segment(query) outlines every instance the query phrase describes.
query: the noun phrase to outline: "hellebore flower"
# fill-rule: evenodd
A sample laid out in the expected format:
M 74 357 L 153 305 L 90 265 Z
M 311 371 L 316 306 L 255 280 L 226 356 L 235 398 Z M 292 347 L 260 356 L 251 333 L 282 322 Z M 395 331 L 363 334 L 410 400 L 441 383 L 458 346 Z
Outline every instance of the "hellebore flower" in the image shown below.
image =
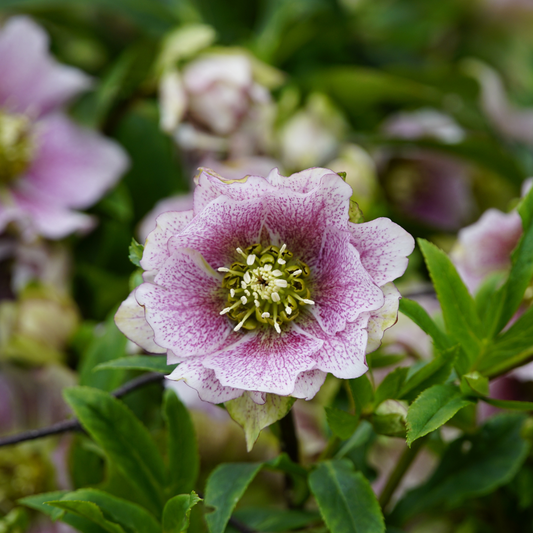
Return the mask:
M 48 53 L 48 38 L 41 28 L 25 17 L 16 17 L 9 20 L 0 31 L 0 167 L 0 232 L 11 222 L 17 222 L 29 238 L 38 234 L 51 239 L 59 239 L 75 231 L 88 230 L 94 225 L 93 218 L 75 211 L 92 205 L 116 182 L 127 166 L 127 156 L 117 144 L 93 132 L 80 128 L 60 112 L 60 108 L 72 97 L 90 85 L 89 77 L 76 69 L 58 64 Z
M 205 52 L 185 65 L 182 71 L 172 68 L 168 69 L 161 78 L 160 91 L 161 129 L 174 135 L 177 142 L 183 149 L 210 153 L 215 152 L 227 153 L 232 158 L 250 155 L 264 150 L 269 141 L 265 136 L 271 129 L 271 123 L 274 117 L 274 110 L 269 90 L 258 82 L 254 70 L 255 63 L 244 53 L 223 53 Z
M 245 427 L 248 443 L 253 442 L 260 429 L 285 415 L 293 398 L 310 399 L 318 392 L 328 372 L 341 379 L 357 378 L 366 371 L 365 352 L 378 346 L 385 330 L 396 322 L 400 294 L 391 282 L 404 273 L 414 242 L 411 235 L 385 217 L 361 225 L 349 222 L 351 188 L 333 171 L 315 167 L 285 178 L 274 168 L 266 178 L 252 176 L 228 181 L 207 168 L 197 176 L 193 210 L 159 215 L 156 229 L 148 236 L 141 262 L 145 280 L 122 305 L 116 316 L 117 326 L 132 340 L 151 353 L 167 353 L 169 363 L 181 363 L 168 378 L 185 381 L 203 400 L 225 404 L 233 418 L 243 425 L 258 423 L 253 431 Z

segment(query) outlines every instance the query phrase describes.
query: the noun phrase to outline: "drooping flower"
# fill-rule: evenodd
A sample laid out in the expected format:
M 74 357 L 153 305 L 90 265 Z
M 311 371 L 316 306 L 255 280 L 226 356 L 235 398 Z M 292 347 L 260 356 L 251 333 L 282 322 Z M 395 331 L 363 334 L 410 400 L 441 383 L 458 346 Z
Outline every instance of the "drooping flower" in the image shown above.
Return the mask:
M 141 263 L 145 280 L 122 305 L 116 316 L 116 324 L 130 339 L 151 353 L 167 353 L 169 363 L 181 363 L 168 378 L 184 381 L 198 392 L 201 399 L 215 403 L 229 402 L 239 398 L 239 409 L 227 408 L 240 423 L 258 406 L 265 406 L 255 431 L 284 415 L 287 410 L 287 397 L 311 399 L 318 392 L 328 372 L 342 379 L 356 378 L 367 371 L 365 356 L 367 345 L 378 346 L 384 330 L 396 322 L 399 294 L 392 282 L 404 272 L 415 242 L 407 232 L 385 217 L 360 225 L 349 222 L 351 188 L 336 174 L 329 169 L 314 168 L 283 178 L 275 168 L 267 177 L 248 176 L 240 180 L 226 180 L 209 169 L 201 169 L 194 194 L 194 206 L 191 211 L 163 213 L 157 220 L 157 227 L 148 237 Z
M 92 218 L 77 211 L 93 204 L 116 182 L 127 166 L 127 159 L 123 150 L 115 143 L 91 131 L 78 127 L 61 112 L 61 107 L 75 95 L 90 86 L 90 79 L 79 70 L 58 64 L 48 53 L 48 38 L 41 28 L 25 17 L 16 17 L 9 20 L 0 31 L 0 167 L 0 232 L 11 222 L 15 222 L 29 238 L 38 234 L 51 239 L 59 239 L 73 232 L 90 229 L 95 223 Z
M 245 52 L 205 52 L 186 64 L 183 69 L 169 68 L 161 78 L 160 91 L 161 126 L 163 130 L 173 134 L 177 142 L 183 149 L 205 153 L 222 153 L 233 158 L 256 154 L 264 151 L 269 142 L 268 135 L 270 131 L 274 111 L 269 90 L 257 81 L 254 69 L 256 65 Z

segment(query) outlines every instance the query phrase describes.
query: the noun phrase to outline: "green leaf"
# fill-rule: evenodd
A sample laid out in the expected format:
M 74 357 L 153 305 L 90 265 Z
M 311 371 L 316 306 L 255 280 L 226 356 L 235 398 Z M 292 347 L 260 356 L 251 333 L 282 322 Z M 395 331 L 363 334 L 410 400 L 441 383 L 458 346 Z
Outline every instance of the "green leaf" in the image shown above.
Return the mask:
M 237 503 L 244 493 L 248 486 L 255 477 L 262 467 L 262 463 L 233 463 L 231 464 L 221 464 L 212 472 L 207 481 L 205 496 L 205 505 L 214 508 L 213 512 L 206 514 L 205 517 L 210 533 L 224 533 L 226 526 Z
M 288 413 L 296 398 L 288 397 L 284 397 L 273 394 L 267 394 L 265 404 L 261 405 L 255 403 L 248 394 L 244 394 L 240 397 L 225 403 L 226 408 L 231 417 L 244 429 L 247 446 L 247 450 L 250 452 L 262 429 L 281 419 Z
M 64 395 L 66 400 L 84 427 L 95 441 L 104 451 L 107 457 L 114 467 L 134 485 L 143 497 L 143 502 L 154 515 L 159 516 L 163 507 L 163 488 L 165 477 L 165 470 L 162 458 L 148 431 L 129 409 L 126 405 L 104 392 L 86 387 L 76 387 L 65 390 Z
M 167 481 L 167 491 L 171 496 L 190 492 L 193 488 L 198 477 L 200 461 L 194 427 L 189 413 L 174 391 L 167 389 L 164 395 L 163 414 L 167 430 L 167 450 L 168 458 Z
M 114 322 L 114 313 L 111 313 L 102 326 L 93 328 L 92 339 L 83 353 L 81 362 L 79 367 L 80 379 L 80 385 L 88 386 L 104 390 L 110 391 L 115 389 L 122 384 L 125 378 L 125 372 L 103 373 L 96 373 L 92 370 L 100 364 L 126 356 L 126 351 L 127 338 L 119 331 Z
M 348 413 L 340 409 L 333 407 L 325 407 L 326 416 L 328 424 L 333 434 L 340 438 L 342 440 L 347 440 L 352 435 L 356 428 L 359 420 L 359 418 Z
M 129 247 L 129 259 L 131 263 L 138 267 L 141 267 L 140 262 L 142 258 L 144 250 L 144 246 L 139 243 L 133 237 L 131 243 Z
M 480 335 L 482 328 L 473 300 L 466 287 L 448 256 L 434 245 L 420 238 L 418 242 L 423 254 L 441 306 L 444 320 L 448 334 L 457 342 L 461 344 L 471 364 L 478 356 L 481 349 Z M 467 371 L 466 365 L 461 365 L 463 371 Z
M 189 494 L 183 494 L 175 496 L 166 502 L 163 512 L 163 533 L 183 533 L 187 532 L 189 525 L 191 509 L 201 500 L 194 491 Z
M 280 509 L 271 509 L 263 507 L 254 506 L 237 510 L 232 516 L 255 531 L 266 532 L 284 532 L 296 529 L 302 529 L 309 524 L 320 521 L 320 514 L 316 511 L 309 511 L 292 509 L 288 510 Z
M 356 412 L 356 416 L 361 416 L 363 414 L 371 413 L 373 409 L 374 395 L 373 388 L 366 374 L 364 374 L 360 377 L 355 379 L 348 380 L 349 389 L 353 399 Z
M 489 392 L 489 386 L 488 379 L 477 372 L 471 372 L 462 376 L 461 381 L 460 387 L 461 391 L 464 395 L 483 396 L 488 396 Z
M 119 369 L 138 370 L 152 372 L 158 372 L 163 374 L 167 374 L 171 372 L 176 368 L 177 364 L 171 365 L 167 365 L 167 357 L 153 355 L 149 356 L 141 355 L 133 355 L 116 359 L 97 365 L 92 371 L 98 371 L 108 369 Z
M 457 387 L 450 385 L 434 385 L 420 394 L 416 401 L 410 407 L 407 416 L 407 442 L 409 446 L 417 439 L 437 429 L 449 420 L 461 409 L 474 402 L 463 397 Z
M 54 500 L 63 496 L 68 491 L 56 491 L 54 492 L 44 493 L 23 498 L 17 501 L 21 504 L 41 512 L 48 516 L 54 521 L 59 519 L 63 522 L 84 533 L 103 533 L 105 530 L 91 521 L 74 514 L 66 512 L 57 508 L 50 506 L 45 502 Z
M 517 208 L 517 210 L 521 217 L 524 230 L 533 224 L 533 187 L 531 187 L 527 194 L 521 201 Z
M 421 392 L 433 385 L 444 383 L 450 375 L 456 358 L 459 352 L 459 345 L 445 350 L 430 361 L 425 364 L 410 376 L 404 384 L 401 390 L 399 397 L 411 400 L 415 399 Z
M 493 315 L 493 321 L 491 331 L 491 338 L 499 332 L 506 326 L 518 309 L 524 297 L 524 293 L 531 282 L 533 275 L 533 223 L 525 231 L 519 244 L 516 250 L 513 254 L 513 262 L 509 276 L 506 282 L 496 293 L 497 310 Z
M 386 376 L 378 387 L 375 393 L 374 405 L 378 405 L 388 399 L 395 399 L 400 398 L 400 391 L 401 391 L 409 369 L 406 367 L 400 367 L 395 369 Z
M 502 400 L 485 397 L 480 397 L 481 401 L 499 408 L 506 409 L 521 411 L 533 411 L 533 402 L 521 401 L 506 400 Z
M 408 493 L 399 503 L 392 513 L 390 524 L 401 524 L 420 513 L 425 513 L 435 508 L 454 508 L 461 504 L 465 499 L 489 494 L 497 488 L 509 482 L 516 474 L 527 457 L 529 446 L 521 436 L 521 430 L 524 420 L 524 415 L 514 413 L 496 416 L 487 420 L 475 435 L 464 436 L 451 443 L 444 454 L 438 467 L 427 482 L 420 487 Z
M 75 502 L 87 502 L 96 505 L 103 514 L 104 518 L 123 527 L 127 531 L 134 531 L 137 533 L 160 533 L 161 529 L 161 524 L 145 509 L 139 505 L 117 497 L 97 489 L 87 488 L 65 494 L 61 499 L 52 503 Z M 67 509 L 75 513 L 77 512 L 73 509 Z M 56 505 L 57 507 L 64 508 L 60 505 Z
M 101 527 L 105 531 L 109 533 L 125 533 L 124 529 L 119 525 L 106 519 L 98 506 L 93 503 L 85 501 L 65 501 L 60 500 L 47 502 L 48 505 L 59 508 L 77 515 L 90 521 Z
M 407 357 L 405 354 L 384 354 L 377 352 L 373 352 L 367 355 L 367 363 L 371 369 L 375 369 L 384 368 L 388 366 L 396 365 L 402 361 Z
M 452 346 L 452 341 L 435 323 L 423 307 L 417 302 L 403 297 L 400 301 L 399 310 L 417 325 L 427 334 L 431 337 L 435 345 L 438 350 L 445 350 Z
M 382 513 L 373 491 L 365 477 L 359 472 L 355 472 L 354 466 L 350 461 L 341 459 L 319 463 L 316 469 L 311 474 L 309 480 L 311 490 L 317 501 L 322 516 L 329 530 L 333 533 L 385 533 L 385 527 Z
M 489 344 L 485 355 L 477 367 L 478 371 L 490 378 L 494 376 L 500 375 L 529 361 L 533 356 L 533 307 L 530 307 L 508 330 L 498 336 L 495 341 Z

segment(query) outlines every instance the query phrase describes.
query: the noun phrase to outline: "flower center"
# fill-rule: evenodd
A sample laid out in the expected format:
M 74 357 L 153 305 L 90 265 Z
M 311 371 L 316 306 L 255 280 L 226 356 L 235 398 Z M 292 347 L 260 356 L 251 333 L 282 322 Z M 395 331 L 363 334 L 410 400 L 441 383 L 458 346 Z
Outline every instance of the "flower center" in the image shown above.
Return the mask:
M 268 324 L 274 327 L 278 333 L 281 333 L 280 325 L 295 319 L 299 314 L 301 306 L 315 304 L 309 298 L 310 292 L 306 285 L 306 279 L 310 273 L 310 269 L 305 263 L 293 259 L 293 255 L 284 244 L 281 248 L 271 245 L 264 248 L 259 244 L 254 244 L 244 250 L 236 249 L 243 259 L 232 264 L 230 268 L 221 267 L 217 270 L 226 273 L 221 286 L 229 290 L 227 305 L 219 314 L 227 314 L 230 319 L 239 323 L 234 327 L 235 332 L 243 328 L 250 330 L 257 328 L 261 324 Z
M 33 158 L 35 145 L 31 129 L 31 121 L 26 115 L 20 114 L 11 114 L 4 111 L 0 110 L 0 186 L 8 184 L 15 180 L 18 176 L 24 172 Z

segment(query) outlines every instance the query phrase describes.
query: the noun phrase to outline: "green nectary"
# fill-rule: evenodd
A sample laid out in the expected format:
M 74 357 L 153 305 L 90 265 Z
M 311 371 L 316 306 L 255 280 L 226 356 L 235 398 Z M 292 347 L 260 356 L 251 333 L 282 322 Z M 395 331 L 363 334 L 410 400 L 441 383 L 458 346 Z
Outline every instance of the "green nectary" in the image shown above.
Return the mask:
M 294 258 L 285 245 L 279 247 L 272 245 L 263 248 L 261 244 L 254 244 L 243 250 L 237 247 L 237 252 L 243 257 L 243 261 L 234 262 L 230 268 L 221 267 L 217 270 L 226 273 L 221 286 L 228 290 L 227 306 L 220 312 L 238 324 L 233 328 L 237 331 L 242 328 L 252 330 L 263 324 L 273 326 L 279 334 L 282 324 L 293 320 L 299 315 L 301 306 L 315 304 L 310 298 L 310 292 L 306 282 L 311 270 L 306 264 Z
M 21 174 L 25 171 L 32 159 L 34 154 L 35 145 L 32 133 L 31 122 L 27 116 L 22 114 L 13 114 L 0 110 L 0 185 L 9 183 L 13 181 Z

